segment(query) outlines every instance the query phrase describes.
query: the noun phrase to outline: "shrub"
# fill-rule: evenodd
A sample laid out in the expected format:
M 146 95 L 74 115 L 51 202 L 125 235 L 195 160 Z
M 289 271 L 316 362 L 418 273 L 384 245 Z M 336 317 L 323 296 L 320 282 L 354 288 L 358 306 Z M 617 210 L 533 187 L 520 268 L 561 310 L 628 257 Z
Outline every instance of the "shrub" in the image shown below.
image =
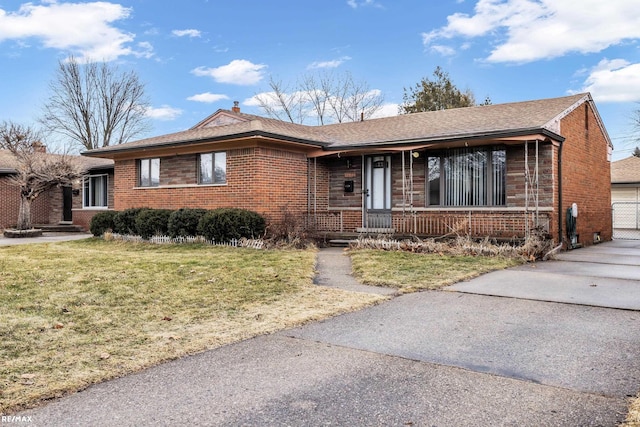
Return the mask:
M 118 212 L 110 210 L 107 211 L 103 211 L 98 213 L 93 216 L 90 222 L 90 231 L 93 235 L 97 237 L 103 235 L 107 231 L 114 231 L 114 219 Z
M 198 226 L 198 233 L 208 239 L 218 242 L 227 242 L 233 239 L 250 238 L 257 238 L 262 236 L 264 232 L 266 224 L 265 219 L 260 215 L 255 212 L 247 210 L 234 208 L 221 208 L 207 212 L 201 219 Z
M 198 232 L 198 225 L 200 220 L 208 211 L 204 209 L 198 209 L 182 208 L 172 212 L 168 221 L 168 233 L 173 238 L 178 237 L 197 236 Z
M 169 218 L 172 212 L 171 210 L 163 209 L 144 209 L 137 213 L 135 219 L 135 223 L 137 232 L 142 238 L 147 239 L 155 235 L 166 235 L 168 231 L 168 224 Z
M 114 232 L 120 234 L 124 234 L 137 235 L 136 216 L 142 211 L 149 208 L 130 208 L 119 212 L 117 214 L 114 218 Z

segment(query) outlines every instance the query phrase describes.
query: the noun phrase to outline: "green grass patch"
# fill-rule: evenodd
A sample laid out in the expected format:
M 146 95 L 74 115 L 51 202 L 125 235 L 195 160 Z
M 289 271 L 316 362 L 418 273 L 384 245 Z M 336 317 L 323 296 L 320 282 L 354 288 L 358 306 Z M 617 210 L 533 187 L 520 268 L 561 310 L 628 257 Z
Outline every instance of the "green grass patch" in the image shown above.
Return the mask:
M 89 239 L 64 243 L 0 247 L 0 401 L 0 414 L 34 405 L 39 401 L 81 389 L 90 384 L 136 371 L 160 362 L 261 334 L 275 331 L 362 307 L 379 301 L 381 297 L 324 288 L 312 285 L 316 251 L 275 251 L 193 245 L 149 245 Z
M 423 254 L 399 251 L 390 251 L 363 249 L 350 251 L 354 276 L 359 279 L 362 283 L 379 286 L 387 286 L 397 288 L 404 292 L 408 292 L 427 289 L 436 289 L 492 271 L 518 265 L 521 261 L 509 258 L 476 256 L 458 256 L 435 254 Z

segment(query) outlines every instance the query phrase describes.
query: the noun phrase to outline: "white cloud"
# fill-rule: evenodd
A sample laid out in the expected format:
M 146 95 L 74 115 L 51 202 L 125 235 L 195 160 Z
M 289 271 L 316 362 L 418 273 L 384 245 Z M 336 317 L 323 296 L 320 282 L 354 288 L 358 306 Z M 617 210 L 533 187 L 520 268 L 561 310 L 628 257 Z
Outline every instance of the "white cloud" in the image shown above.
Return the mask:
M 598 65 L 591 70 L 585 82 L 583 88 L 578 92 L 590 92 L 597 102 L 635 102 L 640 101 L 640 63 L 633 64 L 623 59 L 616 59 L 612 60 L 604 59 L 598 63 Z
M 368 6 L 372 6 L 378 8 L 383 8 L 383 6 L 378 2 L 374 0 L 364 0 L 360 1 L 354 0 L 347 0 L 347 3 L 351 8 L 356 9 L 359 7 Z
M 216 82 L 243 85 L 253 85 L 259 83 L 264 76 L 263 71 L 267 66 L 263 64 L 255 64 L 246 60 L 233 60 L 228 64 L 216 68 L 198 67 L 191 72 L 197 76 L 205 76 L 213 78 Z
M 172 34 L 178 37 L 182 37 L 187 36 L 192 38 L 197 37 L 201 37 L 201 31 L 194 29 L 186 29 L 184 30 L 174 30 L 173 29 Z
M 219 94 L 215 94 L 208 92 L 198 94 L 188 97 L 187 100 L 191 101 L 207 103 L 213 103 L 217 102 L 221 100 L 226 100 L 231 99 L 227 95 Z
M 175 119 L 182 114 L 182 110 L 165 105 L 157 108 L 152 107 L 148 107 L 145 113 L 146 116 L 150 118 L 165 121 L 170 121 Z
M 640 38 L 640 8 L 635 0 L 582 0 L 577 7 L 575 0 L 478 0 L 473 15 L 458 13 L 449 16 L 447 26 L 422 34 L 424 46 L 431 49 L 439 45 L 438 40 L 458 37 L 471 38 L 485 36 L 493 36 L 498 43 L 486 60 L 492 62 L 526 62 L 562 56 L 571 52 L 594 53 L 627 40 Z
M 341 57 L 341 58 L 329 61 L 324 61 L 314 62 L 308 65 L 306 69 L 311 69 L 332 68 L 336 68 L 352 58 L 348 56 Z
M 27 39 L 40 39 L 44 47 L 69 51 L 73 52 L 81 62 L 89 59 L 110 61 L 124 55 L 137 55 L 146 56 L 149 52 L 148 48 L 139 53 L 128 45 L 134 40 L 135 35 L 116 28 L 111 24 L 128 18 L 132 10 L 119 4 L 105 2 L 71 3 L 45 2 L 41 5 L 25 2 L 15 13 L 0 9 L 0 42 L 6 40 L 14 40 L 19 43 Z
M 456 53 L 455 49 L 449 46 L 441 45 L 433 45 L 432 44 L 431 49 L 436 52 L 443 56 L 452 56 L 456 54 Z
M 393 103 L 384 103 L 370 118 L 378 118 L 395 116 L 399 114 L 399 104 Z

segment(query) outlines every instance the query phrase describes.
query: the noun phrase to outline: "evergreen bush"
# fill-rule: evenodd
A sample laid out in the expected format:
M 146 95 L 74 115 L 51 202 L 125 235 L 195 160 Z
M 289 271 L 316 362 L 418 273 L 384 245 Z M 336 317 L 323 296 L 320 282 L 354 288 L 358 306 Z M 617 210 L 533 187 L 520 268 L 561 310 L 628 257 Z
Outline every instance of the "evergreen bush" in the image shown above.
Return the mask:
M 142 238 L 147 239 L 155 235 L 159 235 L 163 236 L 168 234 L 168 223 L 172 210 L 164 209 L 144 209 L 137 213 L 135 217 L 135 224 L 137 232 Z
M 234 208 L 220 208 L 208 212 L 201 217 L 198 227 L 198 234 L 216 242 L 228 242 L 234 239 L 249 238 L 259 238 L 264 234 L 266 223 L 265 219 L 257 213 L 249 210 Z
M 118 212 L 116 211 L 108 210 L 97 213 L 93 216 L 90 222 L 90 231 L 94 236 L 98 237 L 103 235 L 105 231 L 114 231 L 114 219 Z
M 137 235 L 136 218 L 138 213 L 149 208 L 130 208 L 119 212 L 115 215 L 114 220 L 114 232 L 119 234 L 126 235 Z
M 173 238 L 179 237 L 198 236 L 198 225 L 200 220 L 207 212 L 207 210 L 203 209 L 181 208 L 172 212 L 168 221 L 168 230 L 169 236 Z

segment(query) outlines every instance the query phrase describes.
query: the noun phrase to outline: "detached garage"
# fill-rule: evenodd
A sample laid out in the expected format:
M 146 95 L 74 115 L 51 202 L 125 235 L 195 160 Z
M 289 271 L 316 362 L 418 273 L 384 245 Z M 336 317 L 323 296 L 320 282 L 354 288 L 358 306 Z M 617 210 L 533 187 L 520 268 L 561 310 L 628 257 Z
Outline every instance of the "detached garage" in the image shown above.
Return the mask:
M 613 220 L 614 238 L 625 239 L 640 239 L 640 157 L 632 156 L 631 157 L 616 161 L 611 163 L 611 193 Z

